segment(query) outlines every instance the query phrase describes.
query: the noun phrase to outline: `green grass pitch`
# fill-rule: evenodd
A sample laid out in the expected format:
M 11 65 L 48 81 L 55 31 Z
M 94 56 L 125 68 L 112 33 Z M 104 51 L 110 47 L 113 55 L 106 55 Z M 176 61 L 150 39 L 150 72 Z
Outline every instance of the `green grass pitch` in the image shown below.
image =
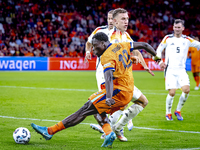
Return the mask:
M 34 150 L 54 149 L 79 150 L 93 150 L 106 149 L 101 147 L 103 141 L 100 137 L 100 133 L 91 129 L 89 125 L 91 123 L 96 123 L 95 119 L 91 116 L 87 117 L 81 124 L 64 130 L 55 134 L 51 140 L 47 141 L 44 139 L 31 128 L 30 124 L 33 123 L 43 126 L 51 126 L 78 110 L 87 100 L 90 95 L 97 91 L 97 88 L 95 76 L 95 71 L 77 71 L 79 72 L 61 71 L 53 72 L 0 72 L 0 149 L 5 150 L 13 150 L 18 149 L 23 150 L 27 149 Z M 133 72 L 136 86 L 145 94 L 149 101 L 149 103 L 145 109 L 136 117 L 133 120 L 134 127 L 132 131 L 128 131 L 127 127 L 124 128 L 126 137 L 128 138 L 128 142 L 121 142 L 117 139 L 113 144 L 113 149 L 120 150 L 175 150 L 188 149 L 186 150 L 200 149 L 200 113 L 199 109 L 200 91 L 194 91 L 195 83 L 191 72 L 188 72 L 191 84 L 191 90 L 190 95 L 182 110 L 183 121 L 178 121 L 174 115 L 173 116 L 174 121 L 166 121 L 165 116 L 165 101 L 167 94 L 164 84 L 164 76 L 163 72 L 156 71 L 154 77 L 146 72 Z M 12 134 L 17 127 L 27 127 L 31 133 L 31 141 L 26 145 L 16 144 L 13 139 Z M 177 90 L 172 109 L 173 113 L 176 108 L 181 91 Z

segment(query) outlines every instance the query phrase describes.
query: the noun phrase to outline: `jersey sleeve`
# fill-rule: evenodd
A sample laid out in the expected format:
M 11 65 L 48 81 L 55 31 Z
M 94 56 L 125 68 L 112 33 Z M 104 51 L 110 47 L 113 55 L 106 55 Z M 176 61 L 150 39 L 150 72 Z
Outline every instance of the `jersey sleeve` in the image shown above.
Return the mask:
M 92 37 L 96 34 L 99 29 L 100 31 L 100 27 L 97 27 L 88 38 L 88 42 L 91 43 L 92 43 Z
M 127 37 L 127 40 L 131 42 L 134 42 L 130 36 L 126 31 L 125 33 Z
M 102 55 L 101 58 L 101 63 L 103 67 L 104 73 L 109 70 L 111 70 L 115 71 L 116 65 L 115 57 L 107 54 L 106 55 Z
M 133 42 L 130 42 L 130 51 L 131 53 L 134 49 L 134 45 Z
M 190 43 L 189 47 L 196 47 L 198 51 L 199 49 L 200 51 L 200 42 L 195 40 L 190 37 L 186 37 L 186 38 Z
M 159 45 L 156 51 L 157 51 L 157 56 L 161 58 L 162 54 L 162 51 L 166 48 L 167 44 L 167 42 L 166 44 L 168 37 L 169 39 L 169 36 L 165 36 Z

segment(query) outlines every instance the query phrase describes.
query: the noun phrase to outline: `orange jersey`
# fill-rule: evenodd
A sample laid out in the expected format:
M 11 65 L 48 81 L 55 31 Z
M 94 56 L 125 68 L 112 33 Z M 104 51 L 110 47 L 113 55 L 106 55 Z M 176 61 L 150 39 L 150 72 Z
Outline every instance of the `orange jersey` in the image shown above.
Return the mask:
M 194 47 L 190 47 L 189 49 L 189 53 L 191 53 L 191 61 L 192 65 L 200 65 L 200 51 L 196 50 L 198 49 Z
M 106 51 L 105 51 L 101 57 L 101 63 L 103 67 L 104 71 L 104 72 L 108 70 L 113 70 L 113 81 L 114 87 L 124 91 L 133 91 L 134 82 L 132 72 L 132 62 L 130 58 L 130 54 L 131 44 L 133 45 L 133 43 L 131 42 L 123 42 L 121 43 L 114 43 L 109 45 Z
M 101 63 L 105 72 L 109 70 L 113 70 L 113 94 L 112 99 L 116 100 L 115 101 L 115 104 L 109 107 L 106 103 L 106 89 L 104 89 L 91 95 L 89 98 L 99 113 L 100 114 L 104 112 L 111 114 L 120 109 L 122 109 L 130 102 L 132 98 L 134 85 L 134 81 L 132 73 L 132 62 L 130 58 L 130 51 L 132 50 L 133 46 L 133 42 L 121 42 L 123 43 L 118 43 L 110 44 L 106 50 L 102 55 L 100 58 L 101 59 Z

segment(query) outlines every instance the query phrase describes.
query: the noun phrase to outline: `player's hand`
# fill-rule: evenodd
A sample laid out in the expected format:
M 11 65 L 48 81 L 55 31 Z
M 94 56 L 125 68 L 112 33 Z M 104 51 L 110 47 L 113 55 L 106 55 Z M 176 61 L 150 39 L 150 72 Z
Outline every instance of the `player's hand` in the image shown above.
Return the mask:
M 166 65 L 163 61 L 160 65 L 160 67 L 162 71 L 166 68 Z
M 143 68 L 153 76 L 156 75 L 147 67 L 145 67 Z
M 134 65 L 135 63 L 137 66 L 138 63 L 142 63 L 141 62 L 138 56 L 131 56 L 131 59 Z
M 91 60 L 91 53 L 87 52 L 86 53 L 84 60 L 84 63 L 88 63 L 88 60 Z
M 152 59 L 158 64 L 161 60 L 161 58 L 156 55 L 157 56 L 153 56 Z
M 106 103 L 109 107 L 110 106 L 115 104 L 115 100 L 111 98 L 106 98 Z

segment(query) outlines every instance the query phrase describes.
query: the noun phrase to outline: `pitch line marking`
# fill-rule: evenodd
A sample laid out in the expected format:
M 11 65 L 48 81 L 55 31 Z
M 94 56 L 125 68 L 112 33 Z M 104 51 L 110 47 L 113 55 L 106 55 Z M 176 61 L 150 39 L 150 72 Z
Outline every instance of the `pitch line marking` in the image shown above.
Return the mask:
M 133 128 L 140 129 L 150 130 L 159 131 L 164 131 L 173 132 L 188 133 L 200 134 L 200 132 L 196 131 L 186 131 L 178 130 L 164 129 L 159 129 L 144 127 L 138 127 L 134 126 Z M 28 118 L 23 118 L 8 116 L 1 116 L 0 114 L 0 118 L 14 119 L 25 120 L 29 120 L 40 121 L 55 122 L 61 122 L 58 120 L 54 120 L 42 119 Z M 82 124 L 90 125 L 92 123 L 79 123 Z
M 47 88 L 33 87 L 29 87 L 15 86 L 0 86 L 1 89 L 1 87 L 4 88 L 15 88 L 30 89 L 35 89 L 50 90 L 54 90 L 69 91 L 77 91 L 81 92 L 79 91 L 86 92 L 96 92 L 99 90 L 85 89 L 73 89 L 59 88 Z M 141 92 L 145 94 L 156 95 L 167 95 L 167 91 L 166 93 L 159 93 L 161 92 L 156 93 L 148 92 Z M 200 95 L 194 95 L 190 94 L 189 96 L 200 97 Z M 154 90 L 140 90 L 143 91 L 156 91 Z M 163 90 L 155 90 L 158 91 L 165 91 Z M 178 94 L 176 95 L 182 95 L 180 94 L 176 93 Z
M 200 148 L 200 147 L 198 148 L 190 148 L 178 149 L 174 149 L 177 150 L 199 150 Z
M 85 91 L 83 92 L 87 91 L 89 92 L 92 91 L 90 92 L 98 91 L 96 90 L 91 90 L 87 89 L 89 90 L 85 89 L 72 89 L 58 88 L 46 88 L 32 87 L 28 87 L 14 86 L 0 86 L 0 87 L 11 88 L 17 88 L 30 89 L 37 89 L 50 90 L 60 90 L 73 91 Z

